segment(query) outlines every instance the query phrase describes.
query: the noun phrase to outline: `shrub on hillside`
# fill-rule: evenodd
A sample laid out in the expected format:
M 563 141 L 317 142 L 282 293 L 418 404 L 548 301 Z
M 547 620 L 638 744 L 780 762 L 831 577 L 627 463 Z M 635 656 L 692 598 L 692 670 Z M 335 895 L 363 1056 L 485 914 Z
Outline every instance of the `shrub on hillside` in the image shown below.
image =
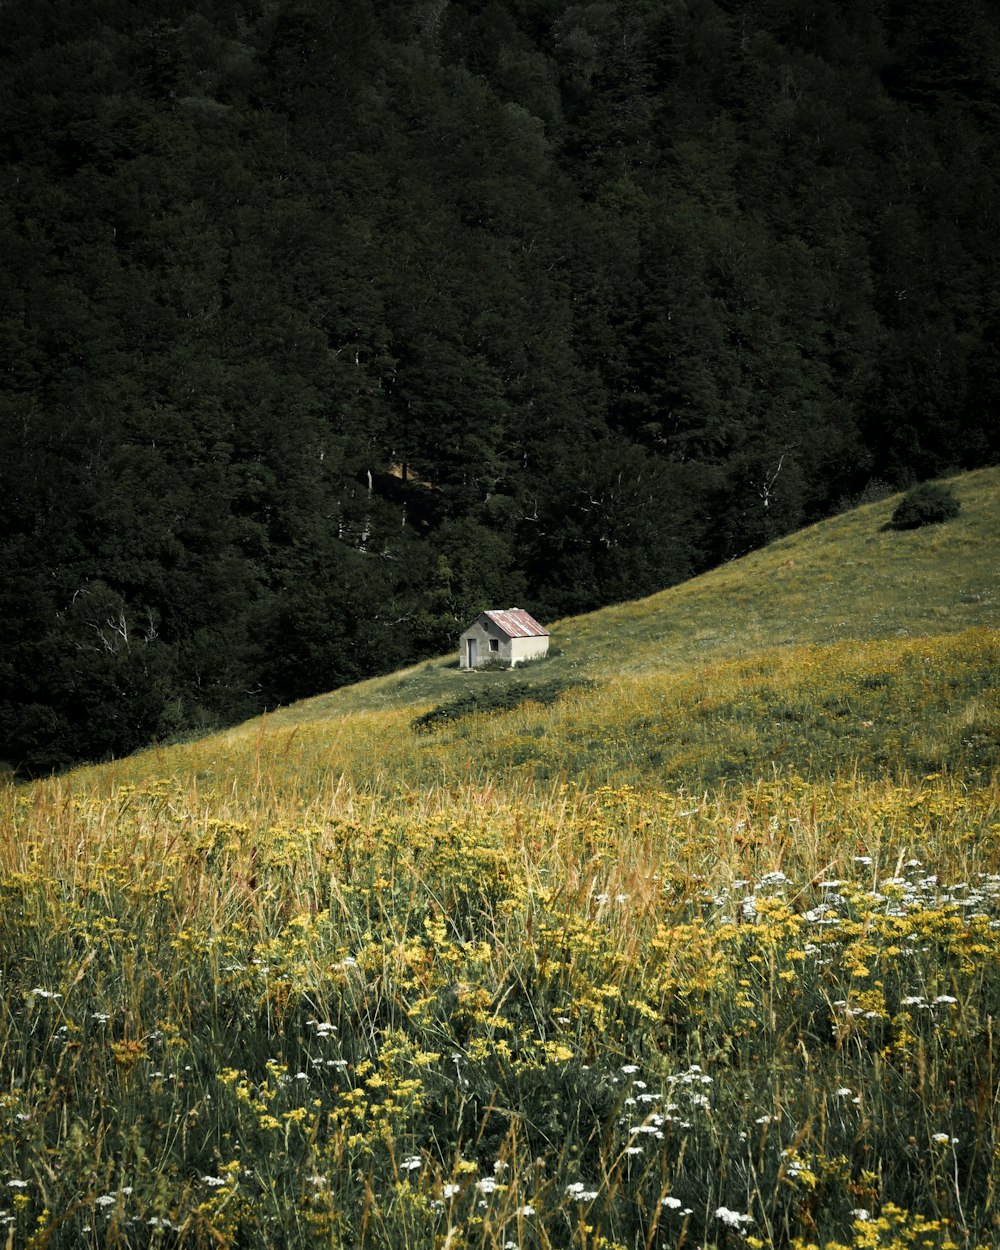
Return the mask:
M 951 487 L 937 483 L 921 483 L 910 489 L 897 506 L 892 515 L 891 526 L 895 529 L 913 529 L 929 524 L 950 520 L 960 513 L 960 504 Z
M 511 660 L 498 657 L 492 657 L 477 666 L 477 671 L 482 672 L 491 672 L 508 671 L 511 667 Z
M 513 685 L 503 684 L 469 691 L 448 703 L 437 707 L 418 717 L 411 723 L 415 730 L 428 731 L 441 725 L 479 713 L 495 713 L 508 711 L 528 701 L 545 705 L 553 703 L 564 692 L 573 688 L 591 685 L 589 681 L 582 679 L 556 678 L 543 682 L 528 682 Z
M 865 505 L 880 502 L 895 493 L 895 489 L 889 482 L 877 477 L 870 479 L 860 491 L 850 494 L 844 494 L 840 496 L 836 508 L 836 512 L 846 512 Z

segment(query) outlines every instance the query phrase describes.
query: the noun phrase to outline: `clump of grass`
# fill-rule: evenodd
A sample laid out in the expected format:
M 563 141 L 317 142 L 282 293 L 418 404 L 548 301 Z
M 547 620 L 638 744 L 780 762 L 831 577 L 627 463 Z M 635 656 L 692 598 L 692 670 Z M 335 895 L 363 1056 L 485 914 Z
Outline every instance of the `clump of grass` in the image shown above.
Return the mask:
M 415 729 L 427 730 L 478 714 L 504 712 L 528 703 L 544 706 L 552 705 L 565 691 L 591 685 L 589 681 L 563 677 L 542 681 L 532 681 L 515 684 L 502 683 L 474 689 L 415 718 L 412 724 Z

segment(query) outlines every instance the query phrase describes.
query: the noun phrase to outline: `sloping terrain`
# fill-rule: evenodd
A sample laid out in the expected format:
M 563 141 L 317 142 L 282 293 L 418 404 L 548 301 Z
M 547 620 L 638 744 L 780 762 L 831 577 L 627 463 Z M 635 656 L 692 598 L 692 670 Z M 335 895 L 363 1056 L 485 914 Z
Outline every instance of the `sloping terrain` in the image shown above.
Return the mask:
M 460 675 L 451 657 L 294 706 L 229 732 L 0 793 L 0 1055 L 0 1217 L 14 1246 L 436 1247 L 733 1248 L 989 1247 L 1000 1221 L 1000 1133 L 993 1021 L 1000 1015 L 999 471 L 958 478 L 959 518 L 906 534 L 885 529 L 893 500 L 847 514 L 659 595 L 552 626 L 556 655 L 513 673 Z
M 389 793 L 401 787 L 478 779 L 494 786 L 513 776 L 600 784 L 618 781 L 688 787 L 771 774 L 776 767 L 823 775 L 856 764 L 870 777 L 965 766 L 989 770 L 998 747 L 997 627 L 1000 622 L 1000 471 L 991 468 L 954 480 L 963 512 L 949 523 L 903 532 L 887 528 L 897 498 L 851 511 L 658 595 L 553 624 L 551 657 L 508 673 L 462 673 L 453 655 L 290 706 L 215 738 L 134 757 L 122 764 L 80 775 L 129 780 L 172 764 L 208 777 L 224 776 L 247 749 L 298 761 L 295 774 L 308 789 L 315 768 L 335 769 L 353 784 Z M 438 727 L 419 733 L 414 722 L 436 712 Z
M 898 497 L 860 508 L 806 529 L 691 581 L 649 597 L 549 625 L 557 654 L 546 661 L 546 677 L 584 674 L 594 678 L 623 672 L 684 671 L 705 663 L 741 658 L 779 646 L 912 637 L 1000 625 L 1000 470 L 987 469 L 952 480 L 964 511 L 948 524 L 901 532 L 887 528 Z M 296 723 L 345 712 L 407 706 L 446 697 L 468 680 L 489 681 L 491 676 L 460 673 L 454 656 L 299 703 L 272 719 L 279 723 Z

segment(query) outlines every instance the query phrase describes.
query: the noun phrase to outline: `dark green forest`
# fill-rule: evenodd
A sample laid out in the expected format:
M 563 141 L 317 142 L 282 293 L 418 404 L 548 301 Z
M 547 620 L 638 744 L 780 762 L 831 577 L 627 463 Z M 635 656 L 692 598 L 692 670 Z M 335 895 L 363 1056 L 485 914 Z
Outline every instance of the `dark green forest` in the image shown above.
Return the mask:
M 379 0 L 38 0 L 3 6 L 0 46 L 0 760 L 33 774 L 212 727 L 445 650 L 482 606 L 521 604 L 544 621 L 657 590 L 867 497 L 998 458 L 1000 15 L 990 0 Z

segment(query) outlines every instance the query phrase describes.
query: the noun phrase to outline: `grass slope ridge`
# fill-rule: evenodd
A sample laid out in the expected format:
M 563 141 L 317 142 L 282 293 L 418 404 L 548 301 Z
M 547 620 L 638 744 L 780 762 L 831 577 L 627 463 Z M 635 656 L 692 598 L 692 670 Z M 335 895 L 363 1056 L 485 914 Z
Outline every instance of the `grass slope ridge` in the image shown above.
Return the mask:
M 958 479 L 963 514 L 935 530 L 884 534 L 893 501 L 841 517 L 669 592 L 555 627 L 562 654 L 521 673 L 461 676 L 442 661 L 303 704 L 228 733 L 33 785 L 0 789 L 0 1002 L 0 1217 L 13 1247 L 472 1248 L 892 1250 L 995 1246 L 1000 1219 L 1000 1119 L 994 1025 L 1000 1011 L 1000 793 L 996 773 L 998 471 Z M 557 696 L 414 728 L 415 718 L 470 691 L 495 692 L 494 707 L 537 686 Z

